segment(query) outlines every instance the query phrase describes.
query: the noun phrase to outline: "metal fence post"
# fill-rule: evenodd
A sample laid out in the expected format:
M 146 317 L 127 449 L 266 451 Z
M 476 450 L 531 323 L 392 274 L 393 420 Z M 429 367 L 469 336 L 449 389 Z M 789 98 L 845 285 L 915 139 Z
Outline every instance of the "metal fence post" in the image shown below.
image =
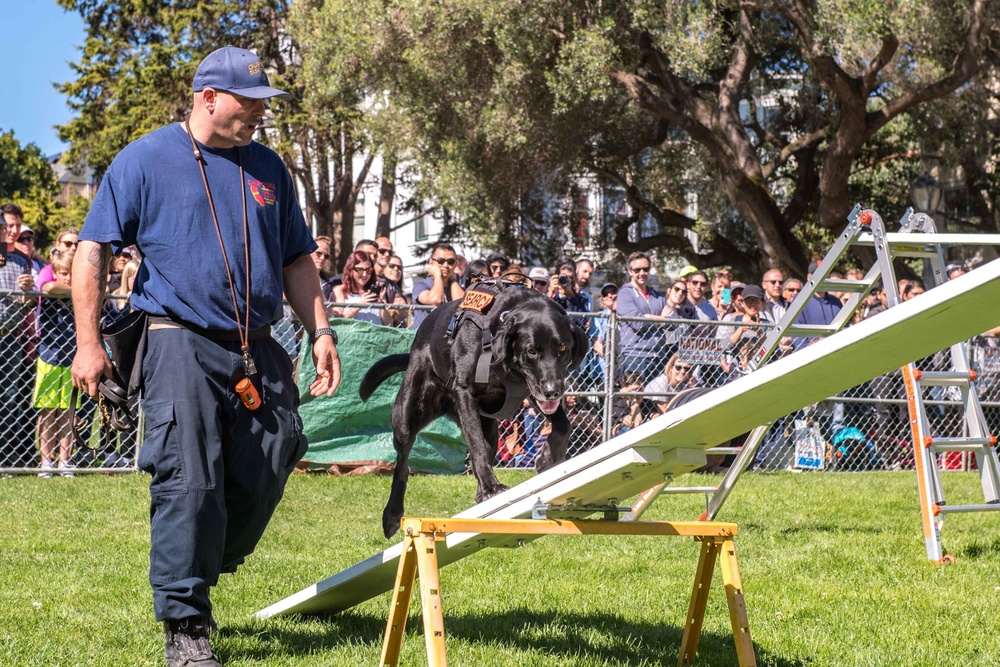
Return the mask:
M 614 379 L 616 377 L 618 325 L 617 310 L 611 309 L 607 329 L 607 339 L 604 351 L 606 361 L 604 419 L 602 432 L 604 441 L 612 439 L 613 417 Z

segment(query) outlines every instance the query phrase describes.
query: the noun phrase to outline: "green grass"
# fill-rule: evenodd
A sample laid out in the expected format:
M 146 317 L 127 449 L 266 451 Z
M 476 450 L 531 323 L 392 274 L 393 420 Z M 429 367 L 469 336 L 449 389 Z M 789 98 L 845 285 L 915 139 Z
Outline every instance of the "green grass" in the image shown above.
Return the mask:
M 994 514 L 953 516 L 945 527 L 945 546 L 959 558 L 956 566 L 932 567 L 926 562 L 913 473 L 751 474 L 744 476 L 719 518 L 741 524 L 736 543 L 756 654 L 760 665 L 1000 665 L 1000 517 Z M 490 550 L 443 569 L 442 582 L 449 665 L 626 666 L 675 665 L 699 546 L 684 538 L 548 537 L 516 550 Z M 0 480 L 0 577 L 0 665 L 162 665 L 162 635 L 153 618 L 147 581 L 148 545 L 147 479 L 143 475 L 82 476 L 72 479 L 24 477 Z M 385 594 L 337 616 L 254 620 L 252 613 L 386 547 L 378 526 L 390 480 L 380 477 L 295 476 L 260 547 L 236 576 L 225 577 L 212 594 L 222 631 L 213 644 L 227 665 L 352 666 L 377 664 L 390 599 Z M 468 507 L 475 491 L 471 477 L 411 478 L 407 509 L 415 516 L 449 516 Z M 716 569 L 697 665 L 734 665 L 736 658 L 720 576 Z M 659 500 L 644 519 L 690 519 L 702 509 L 699 499 L 670 497 Z M 416 599 L 400 664 L 426 664 Z M 978 489 L 975 475 L 955 473 L 944 476 L 953 502 Z M 528 477 L 525 473 L 501 472 L 509 485 Z M 678 483 L 705 484 L 707 479 L 684 479 Z

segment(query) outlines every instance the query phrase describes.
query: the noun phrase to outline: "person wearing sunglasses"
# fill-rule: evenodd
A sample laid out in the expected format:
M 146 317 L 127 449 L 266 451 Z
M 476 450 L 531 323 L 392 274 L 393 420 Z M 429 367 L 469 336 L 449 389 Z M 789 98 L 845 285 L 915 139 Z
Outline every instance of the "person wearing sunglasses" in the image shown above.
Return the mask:
M 666 304 L 660 314 L 663 318 L 672 319 L 693 320 L 704 319 L 704 315 L 699 316 L 698 309 L 688 300 L 691 287 L 690 280 L 685 281 L 678 278 L 671 283 L 666 293 Z M 678 349 L 681 338 L 690 335 L 692 324 L 668 324 L 664 326 L 665 356 L 673 355 Z
M 109 271 L 107 283 L 107 290 L 109 294 L 116 293 L 122 285 L 123 277 L 123 272 L 126 265 L 132 260 L 132 253 L 131 248 L 123 248 L 117 256 L 113 257 L 109 266 Z
M 457 259 L 455 250 L 451 245 L 444 243 L 436 243 L 431 250 L 431 254 L 427 264 L 427 276 L 415 282 L 412 291 L 414 304 L 429 306 L 437 306 L 452 300 L 461 299 L 464 295 L 464 291 L 456 279 L 456 271 Z M 428 310 L 416 310 L 414 314 L 412 327 L 417 330 L 426 318 Z
M 699 385 L 696 372 L 697 368 L 687 361 L 681 361 L 679 354 L 675 353 L 671 356 L 662 373 L 647 384 L 642 390 L 650 395 L 644 396 L 646 400 L 652 402 L 655 410 L 651 412 L 655 417 L 665 413 L 670 402 L 676 394 L 685 389 Z
M 372 289 L 378 293 L 380 301 L 386 303 L 405 303 L 401 284 L 393 281 L 386 279 L 386 271 L 394 250 L 393 242 L 387 237 L 383 236 L 375 239 L 376 253 L 373 259 L 374 279 L 374 285 Z M 398 316 L 394 315 L 391 324 L 398 326 Z M 401 281 L 402 275 L 395 276 Z M 398 255 L 395 261 L 400 262 Z
M 15 249 L 20 253 L 29 258 L 32 268 L 33 275 L 37 278 L 38 273 L 45 265 L 41 258 L 37 255 L 35 247 L 35 233 L 28 225 L 22 225 L 21 231 L 15 243 Z
M 775 321 L 766 308 L 766 296 L 764 291 L 759 285 L 746 285 L 742 291 L 740 299 L 744 312 L 726 317 L 724 321 L 733 323 L 729 326 L 719 326 L 716 336 L 721 342 L 726 353 L 722 363 L 722 370 L 726 373 L 737 372 L 744 373 L 749 370 L 748 363 L 752 354 L 756 352 L 770 328 L 762 325 L 774 325 Z M 781 341 L 778 354 L 781 355 L 791 351 L 791 338 L 786 338 Z
M 606 283 L 602 286 L 600 300 L 601 310 L 599 311 L 602 316 L 594 319 L 593 350 L 598 359 L 598 364 L 601 378 L 606 377 L 606 347 L 608 343 L 608 325 L 612 312 L 617 312 L 617 303 L 619 287 L 612 283 Z
M 618 290 L 617 311 L 621 320 L 619 328 L 619 340 L 621 355 L 620 374 L 630 371 L 640 374 L 643 385 L 653 379 L 661 370 L 666 360 L 661 327 L 662 323 L 661 314 L 667 304 L 666 297 L 648 284 L 652 262 L 647 254 L 637 250 L 628 256 L 627 264 L 630 280 Z M 649 323 L 638 318 L 649 318 Z
M 386 265 L 384 274 L 386 282 L 392 283 L 402 294 L 403 264 L 402 258 L 398 255 L 392 254 L 389 259 Z
M 786 311 L 790 302 L 784 299 L 782 292 L 784 278 L 780 269 L 770 269 L 763 274 L 761 282 L 761 286 L 765 294 L 765 298 L 764 309 L 775 321 L 779 321 Z
M 50 252 L 52 260 L 61 253 L 76 251 L 79 229 L 71 227 L 60 230 Z M 38 275 L 37 283 L 40 291 L 53 295 L 70 293 L 70 289 L 62 286 L 56 282 L 51 263 L 41 269 Z
M 385 289 L 379 289 L 371 280 L 374 270 L 374 263 L 365 251 L 354 251 L 348 258 L 343 267 L 342 282 L 333 288 L 333 301 L 336 305 L 330 307 L 330 316 L 341 317 L 378 324 L 395 325 L 396 313 L 384 308 L 370 308 L 375 303 L 394 303 L 385 300 Z M 399 304 L 404 301 L 399 296 Z
M 782 296 L 785 301 L 790 304 L 799 294 L 802 290 L 803 285 L 801 281 L 795 278 L 789 278 L 783 283 L 782 290 Z
M 311 254 L 311 258 L 316 269 L 319 277 L 321 288 L 325 301 L 331 301 L 333 297 L 333 289 L 335 285 L 333 278 L 332 263 L 331 264 L 332 252 L 332 239 L 327 236 L 319 236 L 315 237 L 317 247 Z
M 509 269 L 511 263 L 509 259 L 501 253 L 491 253 L 486 259 L 490 277 L 499 278 L 503 276 Z
M 706 273 L 697 269 L 696 271 L 686 276 L 688 291 L 688 300 L 690 304 L 696 308 L 695 312 L 697 319 L 708 320 L 718 320 L 719 316 L 717 312 L 710 302 L 705 297 L 709 283 Z

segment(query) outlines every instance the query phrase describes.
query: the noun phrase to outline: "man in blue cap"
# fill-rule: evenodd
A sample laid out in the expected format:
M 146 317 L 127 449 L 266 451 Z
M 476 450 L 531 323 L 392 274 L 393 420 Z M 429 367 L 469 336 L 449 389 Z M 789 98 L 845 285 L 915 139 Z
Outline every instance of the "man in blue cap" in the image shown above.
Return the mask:
M 270 86 L 260 59 L 249 51 L 227 46 L 208 55 L 197 68 L 193 83 L 193 109 L 188 119 L 159 129 L 129 144 L 115 158 L 104 177 L 80 235 L 73 275 L 78 350 L 72 368 L 74 385 L 94 397 L 102 376 L 110 377 L 109 359 L 101 343 L 98 323 L 110 256 L 134 243 L 143 257 L 131 298 L 132 309 L 148 314 L 148 334 L 142 370 L 145 437 L 137 465 L 152 476 L 150 575 L 156 619 L 164 624 L 166 661 L 169 666 L 210 667 L 222 664 L 208 643 L 214 624 L 209 592 L 221 573 L 234 571 L 254 549 L 282 495 L 288 476 L 308 448 L 297 411 L 298 395 L 288 354 L 270 335 L 270 325 L 281 317 L 283 292 L 311 340 L 317 376 L 310 386 L 312 396 L 332 395 L 340 381 L 340 363 L 311 254 L 317 247 L 295 198 L 291 177 L 275 152 L 252 140 L 264 117 L 266 98 L 291 96 Z

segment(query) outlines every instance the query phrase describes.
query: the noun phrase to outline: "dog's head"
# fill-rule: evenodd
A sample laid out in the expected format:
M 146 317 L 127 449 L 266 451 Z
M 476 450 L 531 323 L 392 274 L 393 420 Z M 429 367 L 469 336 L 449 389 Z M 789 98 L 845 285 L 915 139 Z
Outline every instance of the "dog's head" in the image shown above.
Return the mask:
M 494 346 L 494 363 L 502 363 L 506 370 L 524 377 L 529 391 L 541 410 L 547 414 L 555 412 L 566 390 L 566 375 L 582 362 L 591 345 L 586 333 L 571 321 L 563 308 L 547 297 L 531 300 L 503 314 Z

